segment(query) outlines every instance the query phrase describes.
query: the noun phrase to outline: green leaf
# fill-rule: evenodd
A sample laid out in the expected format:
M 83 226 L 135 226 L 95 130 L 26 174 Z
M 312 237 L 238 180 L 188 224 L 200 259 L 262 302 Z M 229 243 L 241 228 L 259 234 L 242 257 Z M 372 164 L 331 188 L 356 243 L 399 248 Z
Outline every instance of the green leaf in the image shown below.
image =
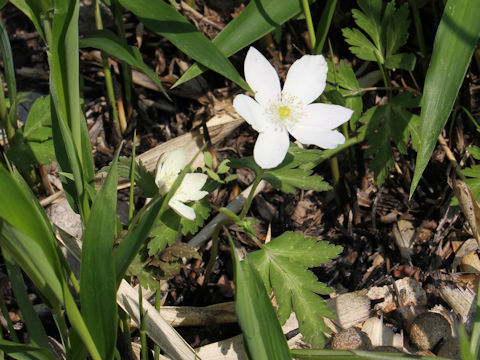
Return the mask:
M 205 197 L 200 200 L 194 202 L 191 206 L 195 212 L 196 216 L 195 220 L 191 221 L 185 218 L 181 217 L 180 222 L 182 229 L 182 233 L 185 235 L 190 234 L 188 233 L 194 234 L 202 227 L 205 221 L 209 216 L 211 208 L 210 203 L 207 197 Z
M 480 160 L 480 147 L 476 146 L 471 146 L 467 148 L 467 150 L 476 160 Z
M 116 344 L 117 324 L 118 319 L 116 299 L 117 282 L 113 256 L 112 256 L 115 237 L 116 225 L 117 183 L 117 164 L 119 151 L 118 151 L 108 174 L 101 188 L 95 198 L 84 232 L 81 265 L 80 299 L 82 313 L 86 324 L 92 336 L 103 359 L 113 359 Z
M 154 32 L 165 37 L 188 56 L 197 61 L 204 66 L 217 72 L 236 83 L 243 88 L 248 91 L 249 87 L 225 55 L 207 38 L 200 32 L 179 13 L 169 5 L 162 0 L 120 0 L 119 2 L 126 8 L 134 13 L 145 26 Z
M 40 360 L 54 360 L 57 358 L 47 349 L 23 344 L 10 341 L 4 339 L 0 339 L 0 350 L 4 351 L 6 354 L 15 359 L 24 360 L 29 360 L 33 359 Z
M 277 314 L 281 325 L 287 320 L 291 313 L 293 308 L 299 322 L 300 329 L 307 343 L 312 343 L 313 347 L 323 347 L 325 340 L 324 332 L 329 332 L 328 328 L 323 324 L 322 317 L 333 317 L 333 313 L 328 308 L 324 299 L 316 294 L 329 294 L 332 290 L 319 282 L 314 274 L 307 269 L 329 262 L 342 251 L 342 247 L 330 245 L 328 242 L 318 241 L 314 238 L 307 238 L 302 233 L 286 232 L 264 246 L 262 250 L 256 251 L 247 255 L 247 259 L 253 263 L 261 275 L 267 289 L 273 288 L 278 305 Z
M 235 292 L 236 310 L 239 324 L 242 330 L 244 341 L 249 358 L 265 360 L 272 359 L 291 359 L 287 343 L 264 285 L 258 272 L 255 267 L 248 258 L 240 262 L 235 251 L 232 251 L 232 257 L 234 262 L 235 282 Z M 233 250 L 235 248 L 232 240 L 229 236 L 230 245 Z
M 480 11 L 480 2 L 465 0 L 448 0 L 441 21 L 436 34 L 432 56 L 425 80 L 423 104 L 420 116 L 422 137 L 418 151 L 415 171 L 410 190 L 411 197 L 429 161 L 438 137 L 446 123 L 464 78 L 474 50 L 480 34 L 480 23 L 477 15 Z
M 99 49 L 134 67 L 149 77 L 160 89 L 164 95 L 168 98 L 168 96 L 162 84 L 158 78 L 158 75 L 145 64 L 141 54 L 137 47 L 128 45 L 125 41 L 121 39 L 115 34 L 109 30 L 105 29 L 103 30 L 95 30 L 88 33 L 79 41 L 79 47 L 82 48 L 90 47 Z
M 141 161 L 137 159 L 138 160 L 135 166 L 135 172 L 134 176 L 136 185 L 144 192 L 143 196 L 153 198 L 158 192 L 158 188 L 155 183 L 155 179 L 153 175 L 148 171 Z M 130 179 L 130 174 L 132 162 L 131 158 L 123 156 L 119 158 L 118 165 L 118 177 L 126 179 Z M 98 171 L 99 174 L 105 172 L 107 174 L 110 168 L 110 164 L 105 166 Z
M 407 2 L 398 9 L 395 8 L 395 0 L 390 1 L 386 5 L 382 16 L 383 1 L 379 0 L 359 0 L 358 3 L 362 11 L 356 9 L 352 10 L 352 14 L 358 27 L 368 34 L 369 38 L 362 32 L 358 29 L 352 29 L 346 28 L 341 30 L 346 42 L 351 45 L 349 48 L 351 52 L 361 59 L 369 61 L 379 61 L 388 68 L 399 68 L 412 71 L 415 65 L 415 56 L 412 54 L 394 54 L 406 43 L 408 36 L 408 28 L 410 24 L 408 6 Z
M 408 93 L 402 93 L 393 99 L 387 105 L 381 105 L 370 108 L 360 120 L 366 125 L 363 125 L 368 141 L 369 147 L 364 154 L 366 158 L 374 157 L 369 166 L 375 173 L 375 179 L 378 185 L 382 185 L 390 169 L 393 168 L 393 154 L 391 148 L 391 141 L 395 142 L 400 152 L 406 153 L 407 149 L 407 144 L 410 137 L 410 132 L 409 123 L 414 120 L 417 116 L 405 109 L 419 106 L 419 98 L 414 98 Z
M 273 0 L 256 0 L 250 2 L 241 13 L 230 22 L 215 38 L 212 42 L 224 55 L 228 57 L 234 54 L 248 45 L 261 38 L 289 20 L 293 18 L 303 11 L 301 2 L 297 0 L 283 0 L 280 2 Z M 207 68 L 198 62 L 191 66 L 174 85 L 174 87 L 186 82 L 203 73 Z M 315 2 L 310 0 L 309 2 Z
M 355 111 L 354 112 L 349 122 L 350 129 L 354 130 L 357 128 L 357 124 L 363 111 L 362 90 L 354 73 L 353 69 L 342 60 L 339 63 L 338 69 L 334 67 L 332 62 L 328 59 L 327 60 L 329 70 L 327 74 L 327 81 L 332 83 L 339 87 L 339 92 L 344 98 L 343 105 Z M 327 84 L 326 91 L 336 91 L 336 87 Z M 342 105 L 341 103 L 333 101 L 333 99 L 329 99 L 332 103 Z
M 94 171 L 92 151 L 87 126 L 80 105 L 78 39 L 78 15 L 79 7 L 78 0 L 73 0 L 68 2 L 56 1 L 51 26 L 51 36 L 48 40 L 50 72 L 50 85 L 52 120 L 52 128 L 56 157 L 61 171 L 74 174 L 74 182 L 62 177 L 62 181 L 67 198 L 72 208 L 81 214 L 85 224 L 90 204 L 90 194 L 89 187 L 94 183 Z

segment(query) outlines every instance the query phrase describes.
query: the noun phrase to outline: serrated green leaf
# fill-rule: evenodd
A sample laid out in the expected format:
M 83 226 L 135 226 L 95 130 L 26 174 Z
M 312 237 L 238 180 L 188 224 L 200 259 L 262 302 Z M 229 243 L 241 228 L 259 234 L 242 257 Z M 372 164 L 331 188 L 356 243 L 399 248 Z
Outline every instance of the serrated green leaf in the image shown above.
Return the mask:
M 358 29 L 352 29 L 346 28 L 341 30 L 346 42 L 351 45 L 349 49 L 351 52 L 361 59 L 369 61 L 378 61 L 383 64 L 388 68 L 399 68 L 409 70 L 413 70 L 416 58 L 413 54 L 395 54 L 406 42 L 408 37 L 409 17 L 408 4 L 406 3 L 397 10 L 395 6 L 395 0 L 390 1 L 386 5 L 382 16 L 383 1 L 379 0 L 358 0 L 361 11 L 357 9 L 352 10 L 352 14 L 358 27 L 364 31 L 369 37 L 365 36 L 363 32 Z
M 267 292 L 259 274 L 256 268 L 251 262 L 248 257 L 240 263 L 236 251 L 232 251 L 232 256 L 234 264 L 235 280 L 235 294 L 236 310 L 239 324 L 242 330 L 247 354 L 250 358 L 263 360 L 274 359 L 292 359 L 286 341 Z M 234 248 L 233 240 L 229 236 L 230 246 Z
M 299 321 L 299 327 L 307 343 L 312 342 L 314 347 L 322 347 L 325 342 L 324 332 L 328 332 L 328 328 L 323 324 L 322 317 L 333 317 L 331 311 L 327 308 L 326 303 L 318 294 L 328 294 L 332 290 L 319 282 L 316 277 L 308 268 L 328 263 L 342 251 L 342 247 L 330 245 L 326 242 L 318 241 L 314 238 L 306 238 L 302 233 L 286 232 L 265 245 L 262 250 L 255 251 L 247 255 L 247 259 L 255 265 L 267 289 L 273 289 L 277 300 L 278 306 L 277 314 L 281 323 L 285 322 L 290 315 L 293 307 Z
M 381 43 L 382 31 L 381 22 L 382 0 L 369 0 L 367 1 L 363 0 L 359 0 L 358 4 L 362 11 L 355 9 L 352 10 L 352 14 L 358 27 L 362 28 L 370 37 L 377 48 L 380 49 L 381 47 Z
M 467 150 L 476 160 L 480 160 L 480 147 L 478 146 L 471 146 L 467 148 Z
M 200 200 L 194 202 L 191 206 L 195 212 L 196 216 L 195 220 L 191 221 L 183 217 L 179 220 L 182 228 L 182 232 L 185 236 L 190 233 L 195 234 L 209 216 L 211 208 L 208 198 L 205 197 Z
M 391 148 L 391 141 L 395 142 L 400 152 L 405 153 L 407 150 L 407 145 L 410 135 L 409 123 L 417 116 L 406 110 L 407 107 L 418 106 L 419 99 L 413 97 L 408 93 L 403 93 L 392 99 L 389 104 L 376 106 L 369 109 L 361 119 L 366 129 L 366 136 L 369 140 L 369 147 L 365 152 L 365 157 L 373 157 L 369 167 L 374 171 L 376 181 L 379 186 L 383 183 L 389 171 L 393 166 L 393 154 Z
M 196 250 L 196 249 L 189 245 L 185 243 L 180 242 L 176 242 L 164 250 L 162 252 L 160 256 L 161 259 L 166 262 L 171 262 L 176 261 L 183 258 L 187 258 L 189 259 L 193 258 L 198 259 L 200 256 Z
M 338 68 L 334 67 L 332 62 L 328 59 L 327 60 L 329 70 L 327 74 L 327 81 L 335 84 L 335 87 L 328 84 L 327 85 L 326 89 L 335 89 L 338 85 L 340 94 L 344 97 L 344 106 L 345 106 L 353 110 L 354 112 L 349 122 L 350 129 L 356 130 L 358 121 L 363 111 L 363 105 L 361 89 L 353 69 L 342 60 L 340 62 Z M 353 91 L 355 94 L 351 95 Z
M 342 32 L 346 42 L 350 45 L 349 50 L 360 59 L 370 61 L 376 61 L 375 52 L 382 60 L 383 56 L 371 41 L 358 29 L 354 29 L 344 28 Z
M 403 69 L 409 71 L 413 71 L 414 68 L 416 63 L 416 58 L 414 54 L 410 53 L 401 53 L 390 56 L 385 63 L 385 66 L 390 69 Z
M 295 193 L 297 189 L 321 191 L 326 191 L 331 189 L 330 185 L 324 181 L 322 177 L 317 175 L 311 175 L 313 171 L 296 168 L 298 169 L 280 169 L 270 170 L 265 172 L 263 178 L 269 182 L 273 187 L 286 193 Z

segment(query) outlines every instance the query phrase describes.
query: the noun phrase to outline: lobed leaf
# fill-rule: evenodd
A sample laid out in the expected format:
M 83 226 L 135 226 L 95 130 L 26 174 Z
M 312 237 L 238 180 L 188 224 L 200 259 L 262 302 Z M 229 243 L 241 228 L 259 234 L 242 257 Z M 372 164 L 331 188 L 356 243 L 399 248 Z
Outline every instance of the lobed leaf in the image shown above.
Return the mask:
M 247 255 L 247 259 L 255 265 L 268 291 L 273 289 L 278 305 L 277 315 L 280 323 L 284 323 L 290 315 L 293 308 L 299 321 L 300 329 L 307 343 L 312 342 L 314 347 L 322 347 L 325 342 L 324 332 L 328 332 L 328 328 L 322 323 L 322 317 L 333 317 L 333 313 L 328 308 L 325 301 L 318 294 L 328 294 L 332 290 L 319 282 L 316 276 L 307 269 L 329 262 L 342 251 L 341 247 L 331 245 L 326 242 L 318 241 L 314 238 L 306 238 L 302 233 L 286 232 L 265 245 L 262 250 L 256 251 Z
M 291 359 L 291 357 L 288 346 L 264 285 L 257 270 L 248 258 L 240 262 L 235 251 L 232 251 L 232 257 L 234 262 L 235 280 L 235 290 L 236 310 L 239 324 L 242 330 L 246 351 L 250 358 L 266 360 L 271 359 Z M 229 237 L 231 248 L 235 248 L 232 240 Z

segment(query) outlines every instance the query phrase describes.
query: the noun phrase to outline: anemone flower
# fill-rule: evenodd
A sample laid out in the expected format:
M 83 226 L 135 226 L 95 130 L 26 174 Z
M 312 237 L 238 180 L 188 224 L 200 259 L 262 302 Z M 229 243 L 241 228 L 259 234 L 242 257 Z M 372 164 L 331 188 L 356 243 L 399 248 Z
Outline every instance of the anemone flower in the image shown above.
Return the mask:
M 351 118 L 353 111 L 347 108 L 337 105 L 318 103 L 313 103 L 321 94 L 325 88 L 328 69 L 327 63 L 322 55 L 306 55 L 293 63 L 288 72 L 283 89 L 281 89 L 279 77 L 274 68 L 262 54 L 251 46 L 245 60 L 244 69 L 246 81 L 255 93 L 255 99 L 242 94 L 235 97 L 233 104 L 236 110 L 259 134 L 254 147 L 254 158 L 258 165 L 265 169 L 273 168 L 277 166 L 284 160 L 290 144 L 289 133 L 299 142 L 306 145 L 314 145 L 327 149 L 331 149 L 345 142 L 345 136 L 334 129 Z
M 187 202 L 200 200 L 209 193 L 201 190 L 207 179 L 207 175 L 199 173 L 187 173 L 179 186 L 167 204 L 178 214 L 189 220 L 195 220 L 196 216 L 194 210 L 185 204 Z M 170 152 L 167 156 L 162 156 L 157 163 L 155 181 L 161 193 L 166 194 L 171 188 L 185 164 L 186 157 L 185 152 L 181 147 Z

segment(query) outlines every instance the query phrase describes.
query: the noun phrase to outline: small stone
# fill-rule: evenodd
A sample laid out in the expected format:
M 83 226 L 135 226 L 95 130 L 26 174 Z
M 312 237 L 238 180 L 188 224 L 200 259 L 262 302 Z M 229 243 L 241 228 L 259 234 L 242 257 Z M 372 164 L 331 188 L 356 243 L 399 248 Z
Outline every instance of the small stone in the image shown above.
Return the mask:
M 331 348 L 334 350 L 371 350 L 372 346 L 371 342 L 367 335 L 362 331 L 354 327 L 338 332 L 333 338 L 331 344 Z
M 443 339 L 449 338 L 451 335 L 451 327 L 448 321 L 440 314 L 431 312 L 425 312 L 416 317 L 411 326 L 410 331 L 410 339 L 420 350 L 431 350 Z
M 457 338 L 450 337 L 442 343 L 438 352 L 438 356 L 441 357 L 448 358 L 456 360 L 460 360 L 461 358 L 460 346 L 459 341 Z

